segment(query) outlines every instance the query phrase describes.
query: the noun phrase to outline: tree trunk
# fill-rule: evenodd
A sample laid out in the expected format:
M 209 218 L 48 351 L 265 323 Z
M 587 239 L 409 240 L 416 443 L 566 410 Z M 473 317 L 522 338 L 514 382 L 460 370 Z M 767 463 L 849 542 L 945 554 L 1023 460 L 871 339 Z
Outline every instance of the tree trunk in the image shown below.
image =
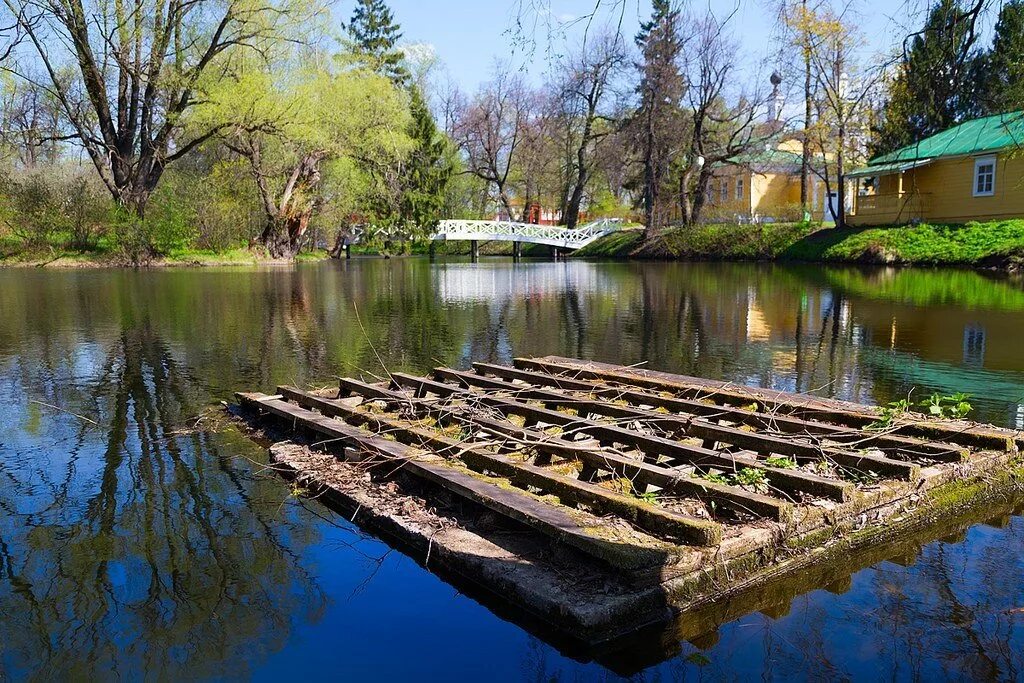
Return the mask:
M 810 172 L 810 158 L 809 135 L 812 113 L 812 102 L 811 91 L 812 81 L 810 43 L 811 37 L 806 30 L 803 37 L 804 43 L 803 48 L 805 73 L 804 90 L 804 121 L 805 125 L 802 146 L 800 198 L 801 208 L 805 215 L 808 210 L 809 180 Z M 807 0 L 802 0 L 803 22 L 807 23 Z
M 691 207 L 689 213 L 689 225 L 696 225 L 701 219 L 711 173 L 706 165 L 700 169 Z
M 584 168 L 580 168 L 579 173 L 567 206 L 567 210 L 564 219 L 567 228 L 572 229 L 576 228 L 578 224 L 581 204 L 585 185 L 587 181 L 586 172 Z
M 644 194 L 645 226 L 644 236 L 645 240 L 650 240 L 656 235 L 660 227 L 656 225 L 655 206 L 657 199 L 657 194 L 655 186 L 655 139 L 651 114 L 648 112 L 646 124 L 646 143 L 644 151 L 644 183 L 643 190 Z
M 260 240 L 273 259 L 294 258 L 304 245 L 311 218 L 319 203 L 317 191 L 321 178 L 319 165 L 325 155 L 319 151 L 314 151 L 303 156 L 286 183 L 277 210 L 267 217 L 267 222 Z
M 838 141 L 839 145 L 836 156 L 837 194 L 837 206 L 836 227 L 840 229 L 845 228 L 845 197 L 844 158 L 845 128 L 841 123 L 838 132 Z

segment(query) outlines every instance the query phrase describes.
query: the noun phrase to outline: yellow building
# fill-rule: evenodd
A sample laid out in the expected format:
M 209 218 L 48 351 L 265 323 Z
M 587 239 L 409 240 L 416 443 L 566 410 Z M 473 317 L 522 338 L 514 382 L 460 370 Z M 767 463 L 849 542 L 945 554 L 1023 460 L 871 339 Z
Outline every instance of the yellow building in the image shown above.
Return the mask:
M 884 225 L 914 222 L 957 223 L 1003 219 L 1024 216 L 1024 161 L 1017 148 L 1024 140 L 1024 112 L 1014 112 L 969 121 L 886 155 L 871 160 L 866 167 L 845 175 L 853 189 L 853 203 L 846 221 L 852 225 Z
M 757 154 L 744 155 L 721 169 L 717 169 L 707 188 L 705 217 L 708 222 L 741 222 L 756 221 L 775 222 L 800 220 L 802 216 L 800 201 L 801 141 L 790 138 Z M 832 214 L 827 209 L 825 182 L 811 173 L 808 201 L 813 220 L 832 220 Z M 837 209 L 833 192 L 832 207 Z

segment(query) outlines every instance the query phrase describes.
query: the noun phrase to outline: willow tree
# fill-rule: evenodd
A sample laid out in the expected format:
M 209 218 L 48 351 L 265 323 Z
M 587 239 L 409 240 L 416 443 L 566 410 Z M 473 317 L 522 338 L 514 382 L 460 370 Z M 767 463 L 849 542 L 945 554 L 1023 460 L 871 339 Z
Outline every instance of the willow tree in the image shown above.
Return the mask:
M 266 222 L 259 241 L 274 258 L 292 258 L 303 246 L 312 220 L 327 202 L 352 214 L 367 210 L 358 200 L 372 195 L 372 179 L 385 175 L 375 171 L 399 165 L 409 150 L 408 126 L 410 118 L 407 96 L 387 78 L 341 60 L 304 56 L 270 64 L 253 63 L 209 94 L 209 100 L 197 112 L 195 126 L 218 131 L 223 144 L 248 162 Z
M 236 54 L 262 52 L 278 40 L 292 39 L 298 26 L 308 33 L 311 19 L 320 11 L 303 0 L 2 0 L 7 16 L 0 21 L 14 26 L 29 46 L 9 58 L 4 66 L 54 96 L 70 130 L 67 137 L 83 147 L 111 195 L 123 207 L 141 216 L 166 167 L 217 133 L 217 127 L 184 129 L 190 112 L 203 97 L 204 81 L 224 76 Z M 44 77 L 31 78 L 37 64 Z M 15 59 L 32 67 L 22 71 Z

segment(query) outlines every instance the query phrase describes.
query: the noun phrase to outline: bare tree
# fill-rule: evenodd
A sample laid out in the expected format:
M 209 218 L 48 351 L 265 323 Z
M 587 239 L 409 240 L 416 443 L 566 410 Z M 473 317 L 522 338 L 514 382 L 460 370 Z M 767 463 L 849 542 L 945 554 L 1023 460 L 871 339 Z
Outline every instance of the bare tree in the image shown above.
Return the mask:
M 58 140 L 62 138 L 60 115 L 56 102 L 47 92 L 22 81 L 12 81 L 0 96 L 0 141 L 17 156 L 18 163 L 25 168 L 33 168 L 40 161 L 54 161 L 58 152 Z
M 24 37 L 24 33 L 22 29 L 22 23 L 20 17 L 16 17 L 0 24 L 0 63 L 6 61 L 14 52 Z
M 760 93 L 731 92 L 732 81 L 736 78 L 738 47 L 726 32 L 729 18 L 719 19 L 709 12 L 692 20 L 692 39 L 687 50 L 684 71 L 689 86 L 685 98 L 690 139 L 682 165 L 680 180 L 680 206 L 683 222 L 689 224 L 699 222 L 711 178 L 716 168 L 735 162 L 736 158 L 758 148 L 763 148 L 777 131 L 774 122 L 759 126 L 756 121 L 763 108 L 764 98 Z
M 597 145 L 615 130 L 612 119 L 604 110 L 610 84 L 626 61 L 625 47 L 619 35 L 608 32 L 595 40 L 583 45 L 579 52 L 564 59 L 560 69 L 564 79 L 557 91 L 565 113 L 566 137 L 571 142 L 566 170 L 567 186 L 562 220 L 569 229 L 577 227 L 582 202 L 593 172 Z
M 510 182 L 513 177 L 513 169 L 525 137 L 530 114 L 530 100 L 528 91 L 521 79 L 506 65 L 495 66 L 494 76 L 457 116 L 454 138 L 464 153 L 468 171 L 495 189 L 498 200 L 510 217 L 514 215 Z
M 531 223 L 534 206 L 562 206 L 564 194 L 564 165 L 560 154 L 564 141 L 561 136 L 565 129 L 564 114 L 560 109 L 560 97 L 542 91 L 528 93 L 526 101 L 528 113 L 525 118 L 522 140 L 513 170 L 515 192 L 522 200 L 522 221 Z
M 858 55 L 864 44 L 850 16 L 851 2 L 847 1 L 837 10 L 827 7 L 819 10 L 813 19 L 815 36 L 809 52 L 815 83 L 815 98 L 816 122 L 805 132 L 820 160 L 811 167 L 825 185 L 826 197 L 837 196 L 837 207 L 833 216 L 837 227 L 845 227 L 845 174 L 848 160 L 863 161 L 866 154 L 866 141 L 871 115 L 870 99 L 884 80 L 894 58 L 882 58 L 862 67 L 858 62 Z
M 800 202 L 803 210 L 807 211 L 809 200 L 809 187 L 811 171 L 812 151 L 806 132 L 810 130 L 813 124 L 814 108 L 814 82 L 811 59 L 813 44 L 816 39 L 814 18 L 821 7 L 823 0 L 772 0 L 777 12 L 779 24 L 782 30 L 780 55 L 783 68 L 788 70 L 801 84 L 801 96 L 803 107 L 803 127 L 806 134 L 802 139 L 801 170 L 800 175 Z
M 70 135 L 85 149 L 107 189 L 119 204 L 141 216 L 167 165 L 184 156 L 217 132 L 212 127 L 184 135 L 185 116 L 201 97 L 203 76 L 227 68 L 232 49 L 259 49 L 279 35 L 286 24 L 302 21 L 293 7 L 268 0 L 22 0 L 3 0 L 9 17 L 5 18 L 23 33 L 42 66 L 45 76 L 37 81 L 15 67 L 5 67 L 51 93 L 70 127 Z M 74 65 L 69 78 L 62 69 L 65 65 Z

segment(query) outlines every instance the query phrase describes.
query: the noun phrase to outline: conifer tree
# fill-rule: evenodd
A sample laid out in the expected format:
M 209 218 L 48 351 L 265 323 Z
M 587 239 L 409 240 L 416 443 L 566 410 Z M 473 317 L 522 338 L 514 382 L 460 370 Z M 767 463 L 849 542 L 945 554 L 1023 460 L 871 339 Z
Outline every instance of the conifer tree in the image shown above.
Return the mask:
M 409 74 L 404 64 L 404 57 L 398 46 L 398 42 L 402 36 L 399 25 L 395 23 L 391 10 L 383 0 L 358 0 L 347 29 L 351 43 L 351 48 L 357 57 L 365 61 L 371 69 L 390 78 L 398 85 L 404 85 L 408 82 Z
M 444 134 L 439 131 L 427 104 L 419 88 L 414 85 L 411 89 L 411 100 L 410 107 L 412 118 L 407 131 L 415 146 L 406 162 L 400 208 L 402 218 L 413 232 L 423 234 L 433 228 L 441 218 L 445 204 L 447 188 L 454 171 L 449 142 Z
M 667 202 L 663 191 L 671 161 L 673 140 L 678 138 L 681 117 L 680 102 L 685 92 L 685 83 L 678 64 L 682 48 L 682 39 L 680 35 L 680 12 L 671 0 L 654 0 L 652 16 L 649 21 L 643 23 L 635 41 L 642 53 L 641 80 L 637 89 L 640 96 L 640 105 L 634 120 L 635 135 L 643 166 L 642 187 L 647 239 L 653 237 L 668 220 Z
M 985 114 L 1004 113 L 1024 108 L 1024 0 L 1011 0 L 1001 7 L 996 25 L 992 48 L 980 62 L 982 67 L 979 76 L 981 90 L 979 97 L 981 106 Z
M 885 105 L 882 122 L 875 132 L 873 150 L 874 154 L 884 154 L 913 143 L 957 124 L 977 113 L 977 100 L 972 78 L 978 56 L 976 48 L 975 17 L 961 8 L 961 0 L 939 0 L 931 9 L 923 29 L 913 36 L 891 87 L 889 99 Z

